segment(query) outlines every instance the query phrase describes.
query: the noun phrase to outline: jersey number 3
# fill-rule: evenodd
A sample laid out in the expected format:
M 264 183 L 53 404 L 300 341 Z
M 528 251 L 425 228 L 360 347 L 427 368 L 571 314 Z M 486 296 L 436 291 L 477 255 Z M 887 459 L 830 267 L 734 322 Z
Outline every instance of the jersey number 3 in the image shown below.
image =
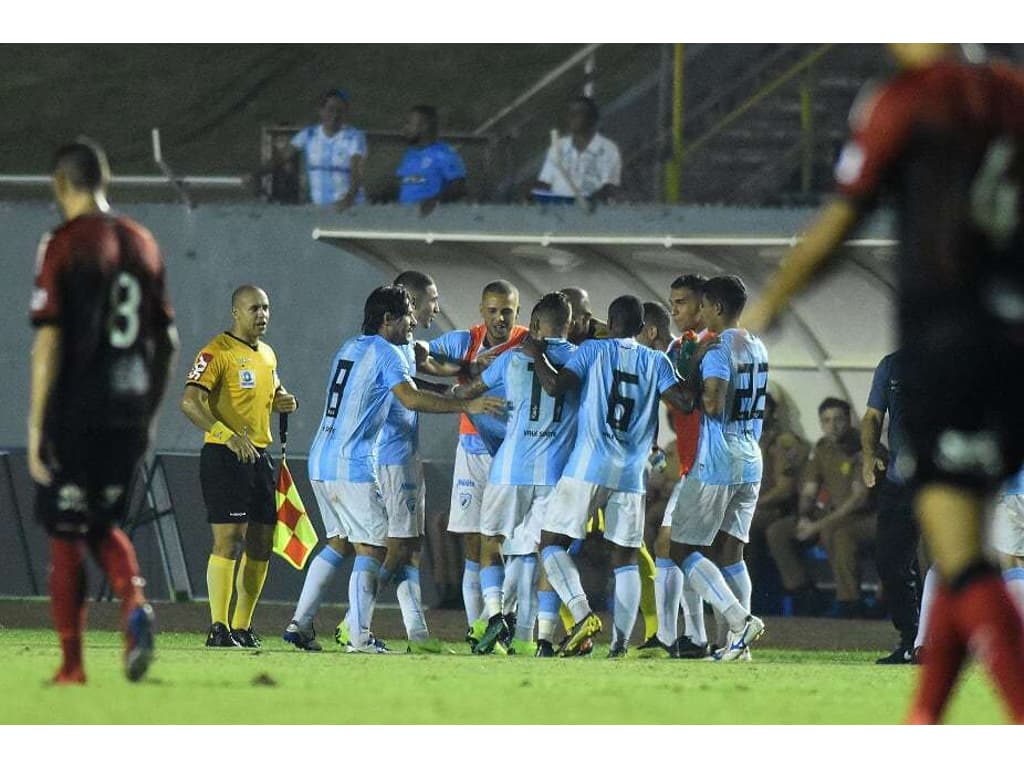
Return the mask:
M 338 414 L 350 371 L 353 366 L 353 361 L 343 359 L 339 361 L 334 374 L 328 396 L 325 414 L 327 418 L 335 418 Z

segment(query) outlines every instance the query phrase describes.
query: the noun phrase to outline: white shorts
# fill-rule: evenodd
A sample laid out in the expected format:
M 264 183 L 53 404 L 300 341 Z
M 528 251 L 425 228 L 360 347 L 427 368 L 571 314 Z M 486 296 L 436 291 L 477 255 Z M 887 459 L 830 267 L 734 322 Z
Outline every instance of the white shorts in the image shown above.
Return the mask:
M 562 477 L 549 497 L 543 525 L 543 530 L 568 536 L 575 539 L 586 538 L 586 526 L 590 515 L 599 508 L 603 508 L 605 525 L 604 538 L 625 548 L 639 548 L 643 541 L 645 501 L 645 494 L 638 492 L 618 491 L 569 477 Z
M 388 521 L 387 534 L 389 538 L 416 538 L 423 535 L 425 530 L 425 488 L 423 478 L 422 463 L 418 457 L 414 457 L 404 465 L 379 465 L 378 470 L 379 482 Z
M 1000 553 L 1017 557 L 1024 557 L 1024 495 L 1013 495 L 1000 498 L 996 504 L 992 513 L 991 534 L 991 546 Z
M 454 466 L 448 531 L 456 533 L 479 533 L 482 500 L 488 477 L 492 457 L 488 454 L 467 454 L 460 443 L 457 449 Z
M 707 546 L 712 543 L 719 529 L 744 542 L 749 541 L 749 533 L 761 483 L 744 483 L 729 485 L 715 485 L 705 484 L 692 475 L 684 478 L 671 519 L 671 541 L 697 546 Z
M 351 542 L 381 547 L 386 546 L 388 523 L 382 496 L 377 482 L 324 481 L 311 481 L 328 538 L 339 536 L 346 538 Z
M 505 537 L 501 551 L 506 555 L 522 555 L 536 552 L 547 502 L 553 490 L 552 486 L 488 484 L 483 495 L 480 530 L 483 535 Z
M 687 476 L 682 476 L 674 486 L 671 494 L 665 508 L 662 527 L 670 527 L 672 523 L 672 510 L 676 507 L 683 483 Z

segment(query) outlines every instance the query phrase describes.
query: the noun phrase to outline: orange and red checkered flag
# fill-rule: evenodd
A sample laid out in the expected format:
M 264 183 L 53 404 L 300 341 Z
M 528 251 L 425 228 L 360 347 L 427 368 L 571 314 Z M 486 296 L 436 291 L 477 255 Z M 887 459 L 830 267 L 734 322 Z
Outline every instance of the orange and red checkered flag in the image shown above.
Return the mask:
M 284 447 L 286 438 L 287 426 L 286 414 L 281 414 L 282 456 L 275 495 L 277 511 L 277 519 L 274 531 L 273 544 L 273 551 L 297 569 L 302 570 L 319 540 L 316 532 L 307 514 L 287 464 Z

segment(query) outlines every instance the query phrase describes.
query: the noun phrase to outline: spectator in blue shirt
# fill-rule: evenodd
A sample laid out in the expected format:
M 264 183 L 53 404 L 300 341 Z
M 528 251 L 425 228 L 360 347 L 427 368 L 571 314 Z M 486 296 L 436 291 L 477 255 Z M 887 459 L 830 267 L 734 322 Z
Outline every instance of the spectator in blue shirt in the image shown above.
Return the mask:
M 465 166 L 459 154 L 448 144 L 438 140 L 438 115 L 434 106 L 418 105 L 411 109 L 403 132 L 409 145 L 396 171 L 400 183 L 399 202 L 406 205 L 419 204 L 421 213 L 425 215 L 433 211 L 439 201 L 447 202 L 457 200 L 466 195 Z

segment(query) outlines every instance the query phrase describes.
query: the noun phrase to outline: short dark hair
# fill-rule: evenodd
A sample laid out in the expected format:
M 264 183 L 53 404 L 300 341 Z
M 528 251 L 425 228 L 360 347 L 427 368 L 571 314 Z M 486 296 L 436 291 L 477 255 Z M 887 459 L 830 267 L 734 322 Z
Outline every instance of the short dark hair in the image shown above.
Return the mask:
M 517 287 L 507 280 L 499 279 L 486 284 L 482 290 L 481 297 L 490 294 L 506 296 L 518 295 L 518 291 Z
M 53 158 L 52 171 L 55 175 L 59 170 L 75 189 L 94 192 L 103 188 L 109 183 L 110 175 L 109 166 L 105 152 L 97 143 L 86 137 L 79 137 L 74 141 L 63 145 L 57 149 Z
M 398 285 L 387 285 L 376 288 L 367 298 L 364 308 L 364 319 L 362 325 L 362 333 L 366 335 L 377 334 L 387 315 L 394 317 L 399 317 L 409 313 L 412 306 L 411 296 L 404 286 Z
M 635 335 L 642 330 L 644 322 L 644 306 L 636 296 L 628 295 L 618 296 L 610 305 L 608 312 L 608 320 L 609 326 L 614 326 L 618 329 L 624 331 L 630 335 Z
M 578 104 L 583 106 L 587 113 L 588 118 L 593 125 L 597 124 L 600 118 L 600 110 L 595 100 L 587 96 L 582 96 L 573 97 L 569 105 L 574 105 Z
M 644 316 L 644 325 L 648 324 L 653 325 L 657 329 L 659 336 L 668 340 L 670 339 L 670 323 L 671 319 L 670 314 L 666 307 L 659 302 L 644 302 L 643 306 Z
M 744 308 L 747 300 L 747 291 L 742 279 L 735 275 L 716 276 L 706 281 L 703 288 L 703 296 L 705 301 L 722 304 L 726 316 L 731 317 L 738 316 Z
M 673 290 L 685 288 L 694 291 L 695 293 L 702 294 L 708 279 L 699 273 L 689 273 L 677 277 L 671 284 L 670 289 Z
M 567 324 L 571 315 L 571 305 L 568 297 L 562 290 L 544 294 L 531 311 L 533 316 L 542 318 L 547 323 L 560 328 Z
M 350 98 L 348 92 L 341 88 L 331 88 L 322 93 L 320 103 L 322 107 L 331 98 L 336 98 L 348 105 Z
M 425 273 L 413 270 L 406 270 L 400 274 L 394 279 L 393 284 L 404 286 L 412 292 L 420 294 L 425 293 L 428 287 L 436 284 L 432 277 Z
M 439 130 L 439 121 L 437 108 L 431 105 L 420 104 L 412 106 L 411 111 L 420 114 L 426 122 L 429 130 L 432 134 L 437 134 Z
M 835 397 L 830 396 L 822 400 L 818 408 L 818 415 L 821 416 L 825 410 L 836 408 L 842 409 L 847 415 L 849 417 L 853 411 L 849 402 Z

